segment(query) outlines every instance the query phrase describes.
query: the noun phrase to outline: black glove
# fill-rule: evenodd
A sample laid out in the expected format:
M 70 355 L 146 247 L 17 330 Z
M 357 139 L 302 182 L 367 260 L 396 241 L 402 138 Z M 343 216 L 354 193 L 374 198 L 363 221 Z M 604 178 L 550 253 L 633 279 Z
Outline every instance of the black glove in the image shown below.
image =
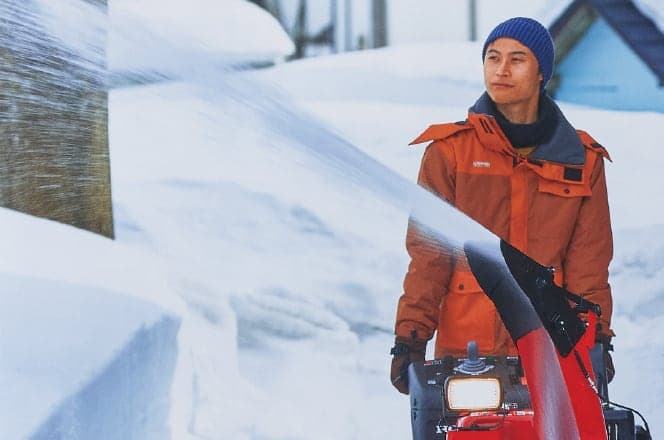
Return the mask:
M 391 366 L 391 380 L 394 387 L 400 392 L 404 394 L 408 394 L 408 367 L 411 362 L 419 361 L 423 361 L 425 357 L 426 347 L 426 341 L 414 338 L 407 338 L 397 336 L 395 340 L 395 345 L 390 352 L 393 356 Z

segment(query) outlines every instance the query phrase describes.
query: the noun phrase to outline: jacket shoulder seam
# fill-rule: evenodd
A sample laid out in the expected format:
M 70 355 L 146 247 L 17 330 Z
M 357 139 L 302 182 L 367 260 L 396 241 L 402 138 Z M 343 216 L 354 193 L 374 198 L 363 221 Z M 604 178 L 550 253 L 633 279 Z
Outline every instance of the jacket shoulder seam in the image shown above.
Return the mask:
M 453 123 L 435 124 L 430 126 L 421 134 L 408 145 L 414 145 L 426 142 L 437 141 L 444 140 L 455 135 L 460 132 L 475 128 L 464 120 L 459 122 Z
M 608 152 L 605 147 L 596 141 L 591 135 L 586 132 L 582 130 L 576 130 L 579 136 L 584 147 L 589 150 L 593 151 L 597 153 L 610 161 L 612 161 Z

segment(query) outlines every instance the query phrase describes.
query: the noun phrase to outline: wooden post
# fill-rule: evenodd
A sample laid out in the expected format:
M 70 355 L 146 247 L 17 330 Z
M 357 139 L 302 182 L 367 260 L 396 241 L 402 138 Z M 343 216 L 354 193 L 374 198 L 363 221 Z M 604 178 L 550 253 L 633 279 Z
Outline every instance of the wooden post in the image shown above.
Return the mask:
M 68 224 L 112 238 L 114 234 L 111 198 L 110 168 L 108 142 L 108 95 L 106 87 L 105 46 L 106 41 L 105 28 L 101 26 L 90 33 L 81 32 L 81 42 L 86 49 L 82 52 L 64 43 L 40 20 L 39 7 L 33 0 L 3 0 L 0 4 L 0 206 Z M 107 14 L 106 0 L 86 0 L 88 9 L 97 7 L 100 14 Z M 81 28 L 95 25 L 88 22 L 81 22 Z

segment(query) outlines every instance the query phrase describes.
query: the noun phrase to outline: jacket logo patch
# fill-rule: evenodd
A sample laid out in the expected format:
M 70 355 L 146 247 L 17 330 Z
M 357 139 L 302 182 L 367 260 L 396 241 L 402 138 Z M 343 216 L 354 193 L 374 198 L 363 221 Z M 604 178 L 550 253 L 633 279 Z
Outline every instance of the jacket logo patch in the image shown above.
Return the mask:
M 491 163 L 488 161 L 473 161 L 472 165 L 476 168 L 489 168 L 491 167 Z

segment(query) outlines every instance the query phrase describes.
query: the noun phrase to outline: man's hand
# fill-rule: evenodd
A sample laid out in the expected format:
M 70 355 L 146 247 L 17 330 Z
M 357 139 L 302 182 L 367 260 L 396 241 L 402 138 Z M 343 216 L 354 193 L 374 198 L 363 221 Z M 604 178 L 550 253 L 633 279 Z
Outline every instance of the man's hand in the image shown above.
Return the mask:
M 393 355 L 391 367 L 391 380 L 394 387 L 400 392 L 407 395 L 409 391 L 408 384 L 408 367 L 412 361 L 423 361 L 425 357 L 426 347 L 426 341 L 414 338 L 406 338 L 397 336 L 395 340 L 395 344 L 389 353 Z

